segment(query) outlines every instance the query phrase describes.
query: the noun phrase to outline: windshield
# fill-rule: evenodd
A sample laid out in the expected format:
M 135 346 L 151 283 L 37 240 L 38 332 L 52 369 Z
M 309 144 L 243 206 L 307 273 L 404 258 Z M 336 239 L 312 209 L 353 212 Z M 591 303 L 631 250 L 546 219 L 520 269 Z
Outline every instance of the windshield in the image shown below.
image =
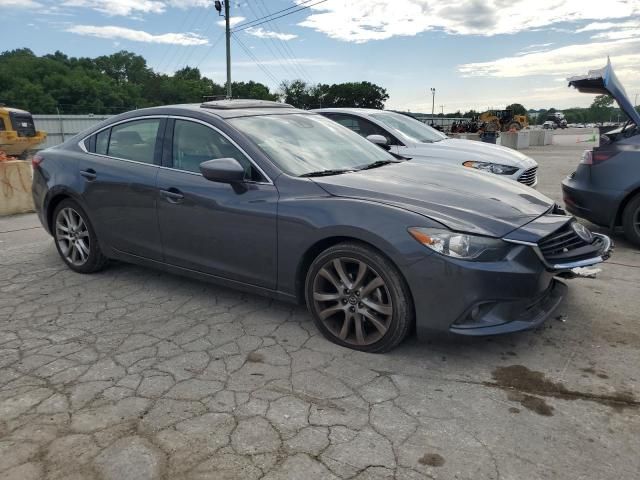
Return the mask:
M 385 151 L 357 134 L 333 121 L 318 115 L 297 113 L 293 114 L 253 116 L 233 118 L 228 121 L 246 135 L 285 172 L 291 175 L 298 176 L 326 170 L 356 170 L 377 161 L 395 161 L 393 157 Z
M 405 115 L 389 112 L 370 113 L 371 117 L 375 119 L 398 132 L 409 140 L 414 142 L 423 143 L 430 143 L 440 141 L 447 138 L 447 136 L 433 128 L 415 119 Z

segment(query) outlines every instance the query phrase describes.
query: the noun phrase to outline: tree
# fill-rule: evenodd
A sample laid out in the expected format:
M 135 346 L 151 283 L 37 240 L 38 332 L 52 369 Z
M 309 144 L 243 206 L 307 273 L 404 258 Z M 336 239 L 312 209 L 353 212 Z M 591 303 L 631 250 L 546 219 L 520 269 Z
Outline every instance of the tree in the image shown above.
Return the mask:
M 93 59 L 69 57 L 58 50 L 54 54 L 38 57 L 29 49 L 19 49 L 0 53 L 0 102 L 36 113 L 46 113 L 113 114 L 141 107 L 178 103 L 200 103 L 204 96 L 224 94 L 225 87 L 202 75 L 198 69 L 188 66 L 178 70 L 173 76 L 154 72 L 142 57 L 125 50 Z M 232 83 L 236 97 L 276 100 L 278 95 L 270 92 L 266 85 L 252 81 Z
M 505 108 L 508 110 L 512 110 L 514 116 L 515 115 L 523 115 L 528 116 L 528 112 L 526 108 L 521 104 L 517 103 L 514 103 L 509 105 Z
M 306 109 L 324 107 L 351 107 L 384 109 L 384 102 L 390 97 L 385 89 L 369 82 L 351 82 L 329 85 L 323 84 L 310 85 L 300 79 L 292 81 L 284 81 L 280 87 L 281 97 L 283 101 L 299 108 Z
M 592 103 L 590 108 L 595 109 L 601 109 L 608 108 L 613 106 L 614 100 L 610 95 L 606 94 L 602 94 L 595 97 Z

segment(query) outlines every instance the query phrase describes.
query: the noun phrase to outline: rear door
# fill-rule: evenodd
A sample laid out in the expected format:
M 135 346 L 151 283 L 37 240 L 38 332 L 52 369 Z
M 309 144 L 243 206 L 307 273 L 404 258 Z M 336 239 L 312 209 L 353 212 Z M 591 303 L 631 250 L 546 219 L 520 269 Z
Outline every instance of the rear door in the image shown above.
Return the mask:
M 276 288 L 277 242 L 276 224 L 278 193 L 274 185 L 230 138 L 209 124 L 200 121 L 181 118 L 169 120 L 168 131 L 172 133 L 167 139 L 165 149 L 165 165 L 170 168 L 162 168 L 158 176 L 158 212 L 165 262 L 176 266 L 270 289 Z M 246 180 L 241 186 L 209 181 L 200 174 L 199 164 L 209 159 L 233 157 L 245 166 Z
M 161 156 L 161 142 L 166 124 L 165 117 L 147 117 L 121 122 L 98 132 L 84 142 L 87 152 L 77 164 L 84 183 L 83 199 L 99 239 L 109 247 L 125 253 L 158 261 L 162 260 L 162 253 L 156 207 L 157 197 L 156 183 Z

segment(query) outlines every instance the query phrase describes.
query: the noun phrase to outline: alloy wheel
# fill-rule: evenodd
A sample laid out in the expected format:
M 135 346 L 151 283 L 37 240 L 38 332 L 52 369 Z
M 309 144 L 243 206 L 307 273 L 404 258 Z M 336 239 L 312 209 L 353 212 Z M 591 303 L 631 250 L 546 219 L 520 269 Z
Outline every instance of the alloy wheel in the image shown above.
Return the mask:
M 55 237 L 62 255 L 67 262 L 75 266 L 83 266 L 87 261 L 90 254 L 90 235 L 88 227 L 79 213 L 71 207 L 67 207 L 60 210 L 56 219 L 55 232 Z
M 378 341 L 388 332 L 393 316 L 393 305 L 389 290 L 384 280 L 373 268 L 363 261 L 352 258 L 340 257 L 326 262 L 315 276 L 313 284 L 313 303 L 319 319 L 333 335 L 348 344 L 360 346 L 369 345 Z

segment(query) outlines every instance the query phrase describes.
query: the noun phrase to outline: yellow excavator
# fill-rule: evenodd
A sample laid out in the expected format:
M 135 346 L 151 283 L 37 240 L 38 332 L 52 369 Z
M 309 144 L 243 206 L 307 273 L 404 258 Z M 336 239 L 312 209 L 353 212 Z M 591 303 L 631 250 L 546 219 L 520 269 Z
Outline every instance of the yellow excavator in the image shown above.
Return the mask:
M 504 132 L 514 130 L 520 130 L 529 126 L 526 115 L 514 115 L 512 109 L 507 109 L 505 110 L 490 110 L 483 113 L 479 116 L 479 123 L 489 126 L 491 124 L 492 128 L 496 131 Z
M 46 132 L 36 130 L 32 115 L 27 111 L 6 107 L 0 103 L 0 151 L 3 151 L 6 155 L 21 158 L 26 158 L 29 152 L 38 145 L 45 141 L 47 136 Z

